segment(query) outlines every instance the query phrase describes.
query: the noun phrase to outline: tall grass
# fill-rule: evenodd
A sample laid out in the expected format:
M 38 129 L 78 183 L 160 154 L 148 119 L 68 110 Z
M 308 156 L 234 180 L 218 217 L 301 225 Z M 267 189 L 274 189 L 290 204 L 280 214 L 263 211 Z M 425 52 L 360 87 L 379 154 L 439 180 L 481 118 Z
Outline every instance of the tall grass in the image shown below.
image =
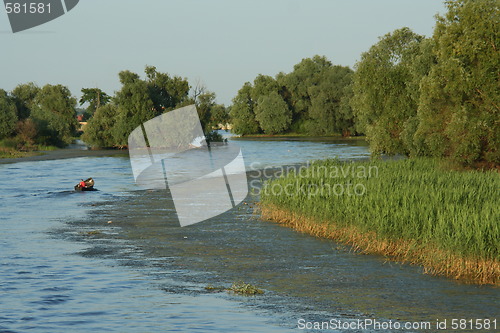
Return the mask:
M 54 146 L 50 146 L 38 144 L 34 144 L 27 147 L 19 148 L 19 141 L 14 138 L 7 138 L 0 141 L 0 158 L 17 158 L 30 156 L 42 154 L 39 152 L 46 151 L 53 151 L 59 149 L 58 147 Z
M 444 170 L 434 159 L 410 159 L 397 161 L 374 161 L 346 163 L 335 160 L 329 160 L 313 163 L 306 169 L 266 183 L 261 193 L 261 207 L 264 217 L 290 224 L 298 229 L 322 236 L 333 238 L 353 245 L 366 252 L 386 254 L 400 260 L 424 265 L 429 272 L 470 280 L 476 283 L 499 283 L 500 235 L 500 174 L 495 171 L 484 172 L 474 171 L 463 172 Z M 350 183 L 351 193 L 346 193 Z

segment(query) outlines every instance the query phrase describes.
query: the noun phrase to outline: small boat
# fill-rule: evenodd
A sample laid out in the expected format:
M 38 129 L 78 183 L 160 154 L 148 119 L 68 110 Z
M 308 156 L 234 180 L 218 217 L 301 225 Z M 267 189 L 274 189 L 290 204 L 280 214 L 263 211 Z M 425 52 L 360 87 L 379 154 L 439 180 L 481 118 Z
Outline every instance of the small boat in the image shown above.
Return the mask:
M 89 178 L 84 181 L 85 185 L 86 186 L 81 186 L 81 185 L 79 182 L 78 184 L 74 186 L 75 191 L 96 191 L 96 189 L 94 187 L 95 182 L 94 181 L 92 178 Z

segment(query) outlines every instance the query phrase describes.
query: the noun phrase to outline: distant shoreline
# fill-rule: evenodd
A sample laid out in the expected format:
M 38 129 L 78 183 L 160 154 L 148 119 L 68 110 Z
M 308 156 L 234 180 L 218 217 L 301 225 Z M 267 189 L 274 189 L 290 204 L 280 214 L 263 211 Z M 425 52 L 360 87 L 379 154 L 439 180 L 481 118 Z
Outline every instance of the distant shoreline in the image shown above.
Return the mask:
M 128 149 L 109 149 L 89 150 L 78 148 L 64 148 L 51 151 L 38 151 L 32 152 L 36 155 L 22 156 L 24 157 L 0 158 L 0 165 L 5 164 L 9 164 L 23 162 L 43 161 L 84 157 L 95 157 L 116 156 L 129 157 Z M 250 135 L 242 137 L 231 137 L 231 140 L 243 140 L 258 140 L 297 141 L 336 141 L 358 141 L 367 144 L 365 136 L 353 137 L 331 136 L 316 136 L 294 135 L 269 135 L 261 134 L 257 135 Z
M 266 141 L 293 141 L 322 142 L 330 142 L 334 143 L 351 142 L 358 142 L 364 145 L 369 146 L 365 136 L 341 137 L 343 136 L 311 136 L 295 134 L 291 135 L 277 135 L 255 134 L 256 135 L 235 136 L 231 137 L 231 140 L 240 141 L 259 141 L 257 140 Z
M 353 136 L 345 137 L 341 135 L 317 135 L 295 134 L 291 133 L 289 134 L 249 134 L 241 136 L 233 136 L 232 139 L 258 139 L 262 138 L 267 139 L 274 139 L 272 138 L 281 139 L 314 139 L 335 140 L 344 140 L 348 141 L 353 140 L 366 140 L 366 136 Z
M 52 151 L 40 151 L 41 155 L 36 155 L 23 157 L 9 158 L 4 158 L 0 159 L 0 164 L 9 164 L 23 162 L 45 161 L 54 160 L 75 158 L 84 157 L 96 157 L 117 156 L 128 157 L 128 150 L 109 149 L 107 150 L 88 150 L 65 148 L 67 149 L 60 149 Z

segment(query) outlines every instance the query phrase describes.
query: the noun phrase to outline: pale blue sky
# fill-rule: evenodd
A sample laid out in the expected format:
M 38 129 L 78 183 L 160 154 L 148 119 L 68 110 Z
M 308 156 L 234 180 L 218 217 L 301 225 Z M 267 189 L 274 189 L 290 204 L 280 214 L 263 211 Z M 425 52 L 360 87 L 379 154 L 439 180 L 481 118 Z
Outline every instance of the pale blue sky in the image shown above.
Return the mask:
M 146 65 L 155 65 L 160 71 L 188 78 L 192 84 L 198 79 L 218 95 L 218 102 L 229 104 L 244 82 L 253 80 L 258 73 L 273 75 L 281 71 L 290 72 L 301 59 L 317 54 L 327 56 L 333 63 L 353 67 L 361 54 L 377 41 L 378 37 L 406 25 L 417 33 L 431 36 L 435 22 L 434 15 L 446 11 L 441 0 L 199 0 L 82 0 L 73 10 L 58 19 L 24 32 L 12 34 L 5 10 L 0 7 L 0 88 L 11 91 L 17 84 L 33 81 L 39 85 L 59 83 L 68 86 L 75 96 L 80 97 L 81 87 L 99 87 L 110 94 L 119 89 L 118 72 L 127 69 L 142 74 Z

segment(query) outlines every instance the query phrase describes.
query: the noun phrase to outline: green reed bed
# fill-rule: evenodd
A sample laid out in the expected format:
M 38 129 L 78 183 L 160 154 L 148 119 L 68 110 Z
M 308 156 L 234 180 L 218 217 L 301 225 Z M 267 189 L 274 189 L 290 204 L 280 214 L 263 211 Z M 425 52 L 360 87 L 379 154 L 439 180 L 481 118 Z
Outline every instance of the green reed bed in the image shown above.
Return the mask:
M 450 171 L 440 167 L 439 162 L 432 159 L 406 159 L 397 161 L 341 162 L 337 160 L 320 161 L 278 179 L 267 182 L 261 192 L 261 208 L 263 217 L 291 225 L 299 230 L 348 243 L 365 252 L 384 254 L 399 260 L 423 265 L 428 272 L 480 283 L 498 284 L 499 278 L 500 240 L 500 174 L 495 171 L 482 172 L 476 171 Z

